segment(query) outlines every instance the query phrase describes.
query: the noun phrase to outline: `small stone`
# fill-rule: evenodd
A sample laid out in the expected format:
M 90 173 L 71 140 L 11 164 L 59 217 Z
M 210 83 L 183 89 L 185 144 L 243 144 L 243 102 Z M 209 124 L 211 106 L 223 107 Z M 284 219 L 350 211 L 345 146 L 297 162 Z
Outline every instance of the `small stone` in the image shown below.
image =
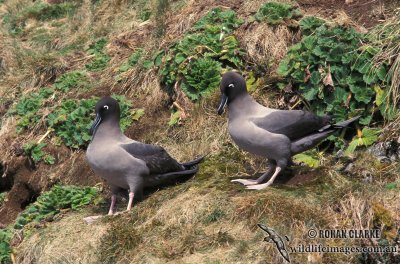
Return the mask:
M 344 157 L 344 151 L 343 150 L 339 150 L 336 154 L 336 158 L 340 158 Z
M 391 162 L 396 162 L 399 158 L 397 154 L 398 153 L 395 153 L 391 155 L 390 154 L 389 158 Z
M 385 143 L 386 142 L 380 142 L 376 144 L 369 148 L 368 149 L 370 153 L 376 156 L 384 156 L 386 155 L 386 151 L 387 147 Z
M 344 171 L 346 173 L 351 173 L 354 166 L 354 164 L 353 163 L 349 163 L 345 168 Z
M 91 216 L 83 218 L 83 219 L 86 223 L 87 224 L 89 225 L 94 223 L 99 220 L 99 219 L 103 217 L 102 215 L 99 215 L 95 216 Z
M 390 163 L 391 162 L 389 158 L 386 156 L 379 156 L 377 157 L 376 157 L 380 163 Z

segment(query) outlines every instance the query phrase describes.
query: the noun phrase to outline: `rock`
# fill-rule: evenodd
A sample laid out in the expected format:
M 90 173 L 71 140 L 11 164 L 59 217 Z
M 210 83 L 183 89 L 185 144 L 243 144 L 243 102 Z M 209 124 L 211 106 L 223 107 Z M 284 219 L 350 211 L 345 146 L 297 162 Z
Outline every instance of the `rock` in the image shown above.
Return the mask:
M 97 215 L 95 216 L 91 216 L 83 218 L 83 219 L 86 223 L 87 224 L 89 225 L 94 223 L 99 220 L 99 219 L 103 217 L 102 215 Z
M 363 181 L 366 183 L 371 183 L 372 181 L 372 175 L 369 171 L 365 170 L 364 169 L 361 173 L 361 174 L 363 177 Z
M 352 172 L 354 165 L 353 163 L 350 163 L 345 167 L 344 172 L 347 173 L 352 173 Z
M 336 158 L 340 158 L 344 157 L 344 151 L 343 150 L 339 150 L 336 154 Z
M 385 163 L 395 162 L 399 160 L 400 158 L 400 145 L 398 142 L 400 139 L 395 140 L 377 143 L 367 149 L 367 152 L 376 157 L 380 162 Z

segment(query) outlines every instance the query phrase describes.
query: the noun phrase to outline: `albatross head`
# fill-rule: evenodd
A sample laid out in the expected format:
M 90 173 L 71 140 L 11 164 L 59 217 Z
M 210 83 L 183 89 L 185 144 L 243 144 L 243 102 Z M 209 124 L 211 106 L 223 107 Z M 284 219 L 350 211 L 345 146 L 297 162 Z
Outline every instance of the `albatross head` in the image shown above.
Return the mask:
M 95 108 L 96 116 L 96 117 L 90 129 L 90 134 L 93 135 L 95 134 L 97 129 L 101 123 L 106 122 L 110 122 L 115 123 L 119 126 L 120 113 L 120 109 L 119 105 L 117 101 L 111 97 L 104 97 L 98 101 Z
M 239 97 L 244 94 L 247 94 L 246 84 L 245 80 L 239 73 L 233 72 L 227 72 L 222 76 L 221 85 L 220 83 L 221 98 L 219 106 L 217 110 L 219 115 L 221 115 L 224 111 L 225 106 L 233 101 L 238 97 Z

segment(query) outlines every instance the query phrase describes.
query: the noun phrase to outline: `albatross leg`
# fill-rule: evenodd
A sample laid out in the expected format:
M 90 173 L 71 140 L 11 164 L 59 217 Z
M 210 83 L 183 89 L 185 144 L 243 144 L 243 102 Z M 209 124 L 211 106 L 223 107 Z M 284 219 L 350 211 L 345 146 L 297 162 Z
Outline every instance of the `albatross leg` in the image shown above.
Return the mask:
M 114 211 L 114 207 L 115 207 L 117 197 L 116 194 L 112 194 L 111 199 L 111 203 L 110 208 L 108 214 L 109 215 L 113 215 Z
M 134 196 L 134 192 L 130 191 L 129 194 L 129 200 L 127 208 L 127 211 L 131 210 L 133 202 Z
M 282 169 L 280 166 L 277 166 L 275 170 L 275 172 L 272 176 L 270 180 L 266 183 L 262 184 L 258 184 L 249 186 L 247 186 L 247 189 L 257 190 L 261 190 L 266 188 L 272 184 L 275 179 Z
M 273 161 L 269 160 L 268 161 L 269 167 L 267 172 L 262 175 L 257 179 L 256 180 L 250 179 L 239 179 L 231 180 L 231 182 L 237 182 L 242 184 L 246 186 L 252 185 L 256 185 L 264 182 L 267 178 L 271 176 L 275 170 L 276 165 Z

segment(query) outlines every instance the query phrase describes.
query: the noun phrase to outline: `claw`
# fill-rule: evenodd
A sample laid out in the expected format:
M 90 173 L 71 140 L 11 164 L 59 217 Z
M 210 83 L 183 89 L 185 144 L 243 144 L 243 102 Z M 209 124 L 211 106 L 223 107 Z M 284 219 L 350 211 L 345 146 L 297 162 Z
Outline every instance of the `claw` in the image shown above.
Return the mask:
M 257 182 L 257 180 L 253 180 L 241 179 L 234 179 L 236 180 L 231 180 L 231 182 L 237 182 L 242 184 L 246 186 L 259 184 Z
M 268 183 L 263 184 L 259 184 L 248 186 L 247 185 L 246 189 L 257 190 L 261 190 L 266 188 L 272 184 L 273 183 L 266 182 Z

